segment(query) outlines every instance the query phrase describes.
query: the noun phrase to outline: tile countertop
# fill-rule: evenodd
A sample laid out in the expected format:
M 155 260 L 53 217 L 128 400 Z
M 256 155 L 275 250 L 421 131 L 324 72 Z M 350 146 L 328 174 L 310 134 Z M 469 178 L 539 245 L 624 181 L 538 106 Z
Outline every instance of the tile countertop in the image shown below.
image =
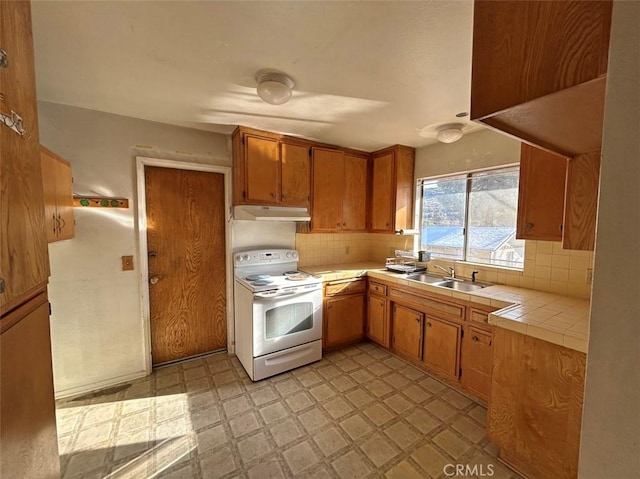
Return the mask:
M 494 285 L 474 292 L 464 293 L 407 279 L 403 275 L 386 271 L 379 263 L 352 263 L 323 266 L 300 267 L 305 271 L 322 277 L 324 281 L 332 281 L 353 278 L 367 275 L 381 280 L 467 301 L 479 304 L 492 306 L 498 309 L 489 315 L 489 324 L 537 338 L 575 350 L 586 353 L 588 344 L 590 304 L 589 300 L 534 290 L 504 285 Z

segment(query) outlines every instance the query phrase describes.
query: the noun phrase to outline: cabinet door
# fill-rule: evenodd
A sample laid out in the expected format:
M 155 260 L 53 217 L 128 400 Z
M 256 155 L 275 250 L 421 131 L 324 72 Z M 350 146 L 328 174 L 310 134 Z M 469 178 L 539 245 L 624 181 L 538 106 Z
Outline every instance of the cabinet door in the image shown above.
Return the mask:
M 595 242 L 595 234 L 599 181 L 601 150 L 575 157 L 569 160 L 567 172 L 564 225 L 563 248 L 575 250 L 594 250 Z
M 345 155 L 344 160 L 344 183 L 345 181 L 342 215 L 342 229 L 350 231 L 366 231 L 367 209 L 367 182 L 368 162 L 367 158 Z
M 0 313 L 18 305 L 32 292 L 47 281 L 49 270 L 46 232 L 44 218 L 43 198 L 38 129 L 30 3 L 26 2 L 0 2 L 0 46 L 6 51 L 9 65 L 5 68 L 0 68 L 0 84 L 2 88 L 2 99 L 0 106 L 2 112 L 10 115 L 12 110 L 22 117 L 26 134 L 21 136 L 4 125 L 0 126 L 0 143 L 2 150 L 0 157 L 0 204 L 2 209 L 0 228 Z
M 251 203 L 278 204 L 280 200 L 279 194 L 280 188 L 280 166 L 278 150 L 278 140 L 274 139 L 259 137 L 250 135 L 246 135 L 244 145 L 245 150 L 246 172 L 246 202 Z
M 563 220 L 565 197 L 565 182 L 567 163 L 567 158 L 556 155 L 523 143 L 521 149 L 519 189 L 517 221 L 517 238 L 522 239 L 556 241 L 561 241 L 563 234 Z
M 444 321 L 431 317 L 427 317 L 425 325 L 424 352 L 423 361 L 432 367 L 437 369 L 443 373 L 454 378 L 458 378 L 459 371 L 458 366 L 458 361 L 460 349 L 461 327 L 460 325 Z
M 394 303 L 393 310 L 393 317 L 392 321 L 393 333 L 392 345 L 394 349 L 415 359 L 422 360 L 423 326 L 424 315 L 420 312 Z
M 394 198 L 394 158 L 393 153 L 389 153 L 382 156 L 376 157 L 372 159 L 371 219 L 371 230 L 379 232 L 390 232 L 394 230 L 393 219 L 393 213 L 395 205 Z
M 318 148 L 312 148 L 313 188 L 311 224 L 312 231 L 336 231 L 342 229 L 342 208 L 344 192 L 344 155 L 343 151 Z
M 329 348 L 340 345 L 356 342 L 362 339 L 364 334 L 365 295 L 360 295 L 348 295 L 331 297 L 326 299 L 324 342 L 324 347 Z
M 295 206 L 308 207 L 310 198 L 310 155 L 308 146 L 282 142 L 281 145 L 281 204 L 289 206 Z
M 51 347 L 48 304 L 46 300 L 46 294 L 42 294 L 5 316 L 2 321 L 15 324 L 1 333 L 0 342 L 2 346 L 0 353 L 0 389 L 2 393 L 2 400 L 0 404 L 0 442 L 2 446 L 2 455 L 0 459 L 0 478 L 49 478 L 60 477 L 51 355 Z
M 41 149 L 42 186 L 45 215 L 45 222 L 47 235 L 47 239 L 49 243 L 57 241 L 59 232 L 59 222 L 57 216 L 57 208 L 56 204 L 57 198 L 56 178 L 57 174 L 57 161 L 53 155 L 46 150 Z
M 56 165 L 56 173 L 55 177 L 56 191 L 56 205 L 59 224 L 60 222 L 58 240 L 74 238 L 73 190 L 72 175 L 71 167 L 68 162 L 59 160 Z
M 462 362 L 461 366 L 462 372 L 461 380 L 464 387 L 486 401 L 488 401 L 491 385 L 492 340 L 492 334 L 474 327 L 468 327 L 462 343 Z
M 389 347 L 389 336 L 388 319 L 385 299 L 377 296 L 371 295 L 368 299 L 367 332 L 367 337 L 385 347 Z

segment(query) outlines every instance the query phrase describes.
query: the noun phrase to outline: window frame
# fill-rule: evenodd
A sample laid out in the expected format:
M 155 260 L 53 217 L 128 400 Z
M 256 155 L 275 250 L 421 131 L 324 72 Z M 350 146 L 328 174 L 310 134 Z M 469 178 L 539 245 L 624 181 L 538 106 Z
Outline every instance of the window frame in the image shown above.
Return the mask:
M 428 181 L 459 178 L 465 180 L 465 207 L 463 233 L 462 259 L 442 258 L 436 257 L 431 259 L 438 261 L 444 261 L 474 265 L 487 268 L 494 268 L 522 272 L 524 269 L 524 259 L 521 267 L 512 266 L 508 266 L 467 260 L 467 253 L 469 237 L 468 230 L 470 197 L 471 193 L 473 175 L 503 170 L 511 170 L 520 171 L 520 163 L 512 163 L 480 169 L 461 172 L 453 172 L 435 176 L 418 178 L 416 182 L 417 199 L 418 203 L 416 210 L 416 223 L 418 226 L 418 233 L 415 239 L 415 250 L 422 249 L 422 237 L 424 228 L 422 223 L 423 217 L 424 202 L 423 197 L 423 188 L 424 182 Z M 518 194 L 520 185 L 518 181 Z M 516 203 L 516 216 L 517 214 L 517 205 Z

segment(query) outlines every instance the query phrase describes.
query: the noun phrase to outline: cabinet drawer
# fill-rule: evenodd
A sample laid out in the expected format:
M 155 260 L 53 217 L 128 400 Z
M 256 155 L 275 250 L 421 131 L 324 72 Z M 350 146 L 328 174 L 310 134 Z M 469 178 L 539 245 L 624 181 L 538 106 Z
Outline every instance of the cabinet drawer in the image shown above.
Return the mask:
M 431 298 L 423 297 L 399 290 L 391 289 L 389 295 L 392 300 L 408 301 L 417 305 L 420 305 L 423 310 L 430 314 L 436 314 L 440 313 L 461 320 L 464 318 L 465 311 L 465 307 L 457 304 L 442 302 Z
M 489 313 L 484 311 L 474 309 L 470 309 L 469 314 L 469 321 L 476 322 L 484 324 L 488 324 L 488 317 Z
M 357 278 L 359 279 L 353 279 L 337 281 L 334 281 L 326 284 L 325 289 L 325 296 L 331 296 L 343 294 L 349 294 L 364 293 L 366 285 L 364 279 Z
M 385 296 L 387 295 L 387 286 L 379 283 L 371 282 L 369 284 L 369 293 L 374 294 Z

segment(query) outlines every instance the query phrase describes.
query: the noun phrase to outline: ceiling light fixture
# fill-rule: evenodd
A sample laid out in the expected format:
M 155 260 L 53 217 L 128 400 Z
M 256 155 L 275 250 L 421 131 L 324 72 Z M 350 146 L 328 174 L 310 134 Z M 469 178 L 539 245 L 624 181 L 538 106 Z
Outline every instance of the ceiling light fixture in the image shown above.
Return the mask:
M 295 85 L 292 79 L 283 74 L 274 72 L 264 72 L 257 75 L 256 80 L 258 84 L 257 87 L 257 92 L 260 98 L 266 102 L 273 105 L 280 105 L 288 102 L 292 95 L 292 89 Z
M 462 129 L 463 125 L 459 123 L 455 123 L 451 124 L 446 124 L 441 126 L 437 128 L 436 139 L 443 143 L 452 143 L 460 139 L 463 135 Z

